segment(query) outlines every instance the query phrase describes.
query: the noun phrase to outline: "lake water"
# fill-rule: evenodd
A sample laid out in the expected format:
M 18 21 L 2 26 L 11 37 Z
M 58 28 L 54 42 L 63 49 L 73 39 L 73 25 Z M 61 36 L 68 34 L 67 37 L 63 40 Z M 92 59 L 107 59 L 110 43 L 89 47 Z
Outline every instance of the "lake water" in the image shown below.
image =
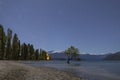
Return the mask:
M 66 71 L 71 72 L 85 79 L 86 80 L 120 80 L 120 61 L 81 61 L 79 62 L 71 61 L 71 64 L 67 64 L 66 61 L 26 61 L 23 63 L 28 64 L 35 66 L 44 66 L 56 68 L 60 70 L 62 70 Z

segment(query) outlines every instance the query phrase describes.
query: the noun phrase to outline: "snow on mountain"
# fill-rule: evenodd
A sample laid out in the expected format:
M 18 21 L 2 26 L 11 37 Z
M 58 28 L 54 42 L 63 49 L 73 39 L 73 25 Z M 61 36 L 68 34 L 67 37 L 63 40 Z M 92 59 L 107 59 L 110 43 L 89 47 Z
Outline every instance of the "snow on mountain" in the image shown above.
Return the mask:
M 104 55 L 98 55 L 86 53 L 82 53 L 78 55 L 82 60 L 88 60 L 86 61 L 97 60 L 104 60 L 102 59 L 106 56 Z M 64 51 L 59 51 L 51 50 L 53 51 L 48 51 L 49 55 L 50 53 L 51 59 L 56 60 L 63 60 L 67 59 L 67 57 L 64 53 Z
M 60 53 L 64 53 L 64 51 L 63 51 L 51 50 L 53 51 L 48 51 L 49 54 Z

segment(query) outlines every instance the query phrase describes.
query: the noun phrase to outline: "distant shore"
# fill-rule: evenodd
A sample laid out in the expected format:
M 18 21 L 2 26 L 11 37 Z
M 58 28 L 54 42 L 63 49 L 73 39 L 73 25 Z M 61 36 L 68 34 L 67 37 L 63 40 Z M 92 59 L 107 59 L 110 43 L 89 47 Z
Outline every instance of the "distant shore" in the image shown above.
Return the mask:
M 17 61 L 2 61 L 1 59 L 0 64 L 0 80 L 81 80 L 81 78 L 74 75 L 74 74 L 63 71 L 58 70 L 53 68 L 43 67 L 35 67 L 20 63 Z

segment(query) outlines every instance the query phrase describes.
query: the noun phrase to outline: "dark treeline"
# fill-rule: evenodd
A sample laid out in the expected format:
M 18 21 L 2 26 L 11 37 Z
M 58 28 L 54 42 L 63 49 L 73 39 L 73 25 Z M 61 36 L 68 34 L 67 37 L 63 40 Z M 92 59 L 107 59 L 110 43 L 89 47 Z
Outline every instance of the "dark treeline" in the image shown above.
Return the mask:
M 12 30 L 10 29 L 7 30 L 7 34 L 5 33 L 4 28 L 0 23 L 0 60 L 46 60 L 47 58 L 47 52 L 45 50 L 39 49 L 41 50 L 37 49 L 34 49 L 34 47 L 32 44 L 28 44 L 24 43 L 22 45 L 16 33 L 14 34 L 12 34 Z

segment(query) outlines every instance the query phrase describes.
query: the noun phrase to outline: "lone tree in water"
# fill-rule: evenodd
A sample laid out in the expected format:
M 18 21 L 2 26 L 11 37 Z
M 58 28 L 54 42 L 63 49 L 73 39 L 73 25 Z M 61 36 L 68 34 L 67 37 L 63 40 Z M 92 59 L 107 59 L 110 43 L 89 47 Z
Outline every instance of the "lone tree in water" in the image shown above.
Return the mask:
M 63 52 L 66 54 L 68 58 L 67 59 L 67 63 L 69 64 L 71 59 L 74 57 L 75 57 L 79 54 L 79 50 L 73 46 L 71 46 Z

